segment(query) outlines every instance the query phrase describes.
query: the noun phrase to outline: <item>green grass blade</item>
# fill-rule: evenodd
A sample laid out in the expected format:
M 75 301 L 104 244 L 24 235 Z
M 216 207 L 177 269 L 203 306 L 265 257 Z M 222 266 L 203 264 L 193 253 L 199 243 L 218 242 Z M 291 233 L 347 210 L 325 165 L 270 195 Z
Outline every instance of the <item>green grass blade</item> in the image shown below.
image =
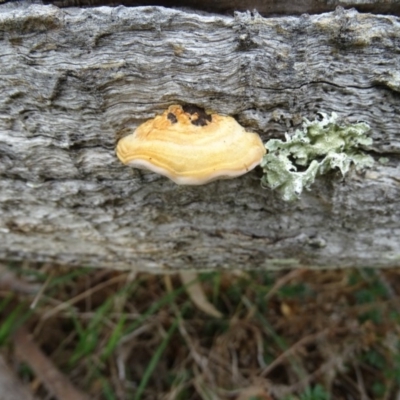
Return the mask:
M 6 340 L 11 336 L 13 332 L 17 329 L 32 315 L 32 311 L 29 310 L 24 303 L 19 303 L 8 315 L 5 320 L 1 322 L 0 329 L 0 345 L 3 345 Z
M 104 361 L 108 359 L 118 344 L 119 341 L 124 334 L 124 333 L 123 329 L 126 321 L 126 315 L 122 315 L 118 322 L 118 323 L 112 333 L 106 345 L 102 354 L 101 359 Z
M 141 397 L 154 370 L 166 347 L 177 327 L 178 327 L 179 321 L 177 318 L 171 326 L 167 333 L 167 334 L 154 354 L 150 362 L 145 371 L 139 386 L 134 397 L 134 400 L 140 400 Z

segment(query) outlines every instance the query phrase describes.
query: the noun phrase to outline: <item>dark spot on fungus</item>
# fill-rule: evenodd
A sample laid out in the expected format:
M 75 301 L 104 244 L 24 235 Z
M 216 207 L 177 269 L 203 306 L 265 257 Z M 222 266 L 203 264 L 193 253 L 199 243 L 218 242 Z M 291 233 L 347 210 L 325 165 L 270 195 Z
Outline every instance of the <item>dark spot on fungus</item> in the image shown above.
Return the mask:
M 182 106 L 183 111 L 188 114 L 191 115 L 191 123 L 196 126 L 204 126 L 208 124 L 208 123 L 212 121 L 212 116 L 206 113 L 204 109 L 201 108 L 194 105 L 186 105 Z
M 173 124 L 177 123 L 178 121 L 177 117 L 174 114 L 170 112 L 171 113 L 168 113 L 167 117 L 172 123 Z
M 205 118 L 199 116 L 199 117 L 193 120 L 192 119 L 192 124 L 196 126 L 204 126 L 211 122 L 211 116 L 206 115 L 208 116 Z

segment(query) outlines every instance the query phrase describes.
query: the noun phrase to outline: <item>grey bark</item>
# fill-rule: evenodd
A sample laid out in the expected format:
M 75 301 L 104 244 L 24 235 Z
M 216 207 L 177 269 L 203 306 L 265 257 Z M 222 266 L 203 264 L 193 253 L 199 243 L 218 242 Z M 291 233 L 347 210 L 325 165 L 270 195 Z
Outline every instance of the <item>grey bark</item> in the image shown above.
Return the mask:
M 354 10 L 299 17 L 263 18 L 257 14 L 238 13 L 233 17 L 154 7 L 123 8 L 60 9 L 50 6 L 16 4 L 0 6 L 0 258 L 25 259 L 112 268 L 129 268 L 156 272 L 183 269 L 320 267 L 384 267 L 398 265 L 400 258 L 400 167 L 400 21 L 397 17 L 359 14 Z M 373 147 L 365 150 L 378 159 L 384 155 L 390 161 L 360 175 L 354 172 L 344 178 L 334 173 L 321 178 L 295 203 L 284 203 L 277 193 L 261 188 L 259 169 L 235 180 L 217 181 L 200 187 L 180 187 L 160 176 L 121 165 L 114 153 L 116 141 L 126 129 L 133 128 L 175 103 L 190 103 L 232 116 L 248 129 L 259 132 L 264 140 L 282 135 L 300 122 L 302 117 L 315 118 L 319 111 L 337 113 L 351 122 L 366 121 L 372 126 Z

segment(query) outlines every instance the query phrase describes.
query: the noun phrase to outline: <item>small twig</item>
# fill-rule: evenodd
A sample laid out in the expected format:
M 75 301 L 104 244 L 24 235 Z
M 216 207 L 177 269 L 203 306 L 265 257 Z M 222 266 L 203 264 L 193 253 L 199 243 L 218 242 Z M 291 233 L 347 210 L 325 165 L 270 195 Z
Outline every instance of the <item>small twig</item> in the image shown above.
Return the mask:
M 93 293 L 101 290 L 108 286 L 118 282 L 126 279 L 126 275 L 119 275 L 114 277 L 91 288 L 83 292 L 71 299 L 67 301 L 63 302 L 59 304 L 55 307 L 44 314 L 41 319 L 45 320 L 51 317 L 64 310 L 70 308 L 74 304 L 84 299 L 88 296 Z
M 307 270 L 308 269 L 302 268 L 300 269 L 296 269 L 288 273 L 281 278 L 277 280 L 275 284 L 274 285 L 265 296 L 264 298 L 266 301 L 273 297 L 279 289 L 293 279 L 304 274 Z
M 284 360 L 293 355 L 302 347 L 322 338 L 328 334 L 330 330 L 329 328 L 324 330 L 304 337 L 297 342 L 285 351 L 270 364 L 261 372 L 260 376 L 264 377 L 268 375 L 271 371 L 284 361 Z
M 53 277 L 53 273 L 50 273 L 43 285 L 40 288 L 38 292 L 35 297 L 30 306 L 31 309 L 34 309 L 42 296 L 48 285 Z
M 40 349 L 34 341 L 33 341 L 25 327 L 20 327 L 14 335 L 14 344 L 19 358 L 27 363 L 34 372 L 37 377 L 44 385 L 51 394 L 59 400 L 90 400 L 87 396 L 74 387 L 68 379 L 61 373 L 44 353 Z
M 364 382 L 362 375 L 358 366 L 355 362 L 353 362 L 353 366 L 356 374 L 357 380 L 357 384 L 359 392 L 361 396 L 361 400 L 370 400 L 370 399 L 367 395 Z
M 257 358 L 260 368 L 267 368 L 267 366 L 264 360 L 264 344 L 262 335 L 260 331 L 256 326 L 252 327 L 257 346 Z

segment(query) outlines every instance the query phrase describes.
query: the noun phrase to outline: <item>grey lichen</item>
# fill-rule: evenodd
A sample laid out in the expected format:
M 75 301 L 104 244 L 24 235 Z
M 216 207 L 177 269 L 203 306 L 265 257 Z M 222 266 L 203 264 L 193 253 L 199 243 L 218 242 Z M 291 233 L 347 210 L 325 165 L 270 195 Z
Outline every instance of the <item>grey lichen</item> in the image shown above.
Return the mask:
M 337 168 L 341 171 L 343 177 L 348 171 L 352 163 L 358 171 L 372 166 L 374 162 L 373 158 L 360 150 L 360 146 L 368 146 L 372 144 L 372 139 L 365 134 L 370 130 L 369 124 L 363 123 L 347 124 L 339 121 L 336 113 L 329 115 L 320 112 L 321 120 L 310 121 L 305 118 L 301 129 L 296 130 L 292 136 L 285 134 L 286 141 L 271 139 L 266 143 L 267 153 L 263 158 L 261 166 L 264 170 L 264 175 L 262 179 L 262 184 L 272 189 L 276 189 L 281 193 L 283 200 L 290 201 L 298 199 L 304 189 L 308 189 L 318 176 Z

